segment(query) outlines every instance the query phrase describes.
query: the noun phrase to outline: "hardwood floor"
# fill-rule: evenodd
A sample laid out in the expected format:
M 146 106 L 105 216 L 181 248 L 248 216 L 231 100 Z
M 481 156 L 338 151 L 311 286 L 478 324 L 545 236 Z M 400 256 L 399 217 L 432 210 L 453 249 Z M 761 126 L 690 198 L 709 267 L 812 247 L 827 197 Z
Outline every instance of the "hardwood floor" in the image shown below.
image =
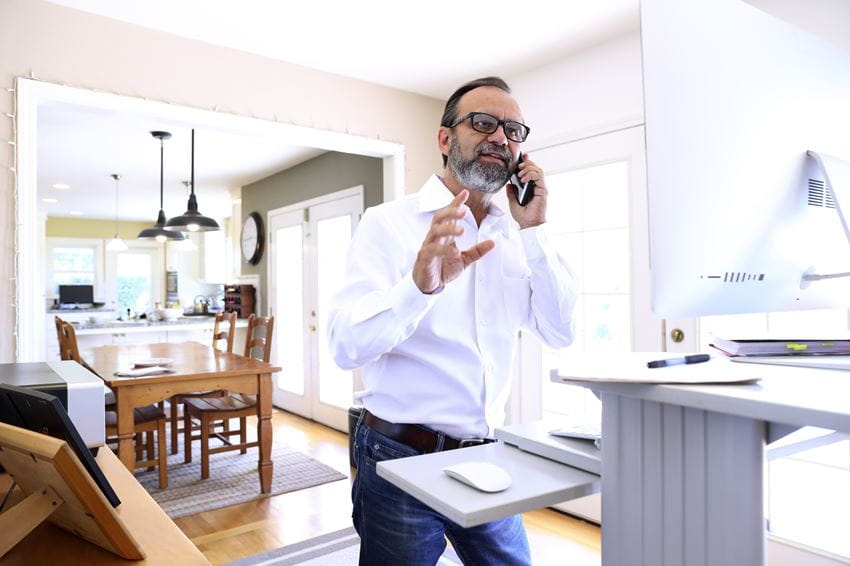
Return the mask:
M 176 519 L 177 524 L 213 564 L 221 564 L 351 526 L 350 481 L 338 481 L 315 487 Z M 597 526 L 550 509 L 545 509 L 524 514 L 524 519 L 535 565 L 599 566 L 600 562 L 600 532 Z M 348 462 L 348 440 L 345 434 L 283 411 L 273 413 L 274 436 L 285 439 L 289 445 L 344 473 L 350 474 Z

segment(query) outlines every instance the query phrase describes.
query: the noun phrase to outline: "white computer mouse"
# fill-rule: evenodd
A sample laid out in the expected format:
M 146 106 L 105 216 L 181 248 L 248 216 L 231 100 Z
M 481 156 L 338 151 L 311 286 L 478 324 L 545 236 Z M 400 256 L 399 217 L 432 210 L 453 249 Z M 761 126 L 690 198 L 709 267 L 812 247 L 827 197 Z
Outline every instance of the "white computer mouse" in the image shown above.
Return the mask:
M 452 465 L 443 469 L 444 472 L 451 477 L 484 492 L 499 492 L 508 488 L 512 484 L 512 479 L 508 472 L 499 466 L 488 462 L 480 461 L 468 461 Z

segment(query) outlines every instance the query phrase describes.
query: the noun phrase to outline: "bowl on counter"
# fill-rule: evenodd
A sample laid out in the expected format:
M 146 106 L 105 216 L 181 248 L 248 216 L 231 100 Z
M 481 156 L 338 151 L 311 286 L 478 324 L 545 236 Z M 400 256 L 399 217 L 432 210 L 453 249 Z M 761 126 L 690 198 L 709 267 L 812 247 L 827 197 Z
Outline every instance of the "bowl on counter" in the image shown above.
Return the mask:
M 183 315 L 182 309 L 178 308 L 162 308 L 156 310 L 157 317 L 161 320 L 172 321 L 177 319 Z

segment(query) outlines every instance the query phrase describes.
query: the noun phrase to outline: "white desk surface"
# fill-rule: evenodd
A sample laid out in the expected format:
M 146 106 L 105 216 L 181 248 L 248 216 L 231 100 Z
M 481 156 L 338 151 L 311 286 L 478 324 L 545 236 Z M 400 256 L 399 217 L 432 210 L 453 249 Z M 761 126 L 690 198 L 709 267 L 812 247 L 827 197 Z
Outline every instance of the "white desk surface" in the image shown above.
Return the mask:
M 600 490 L 600 477 L 523 451 L 501 441 L 490 444 L 382 462 L 377 463 L 377 474 L 463 527 L 471 527 L 512 515 L 595 493 Z M 485 461 L 499 465 L 512 476 L 512 485 L 504 491 L 496 493 L 482 492 L 451 478 L 442 471 L 446 466 L 470 460 Z
M 552 370 L 551 377 L 552 381 L 587 387 L 595 391 L 614 393 L 622 396 L 678 405 L 779 423 L 816 426 L 850 433 L 850 371 L 753 364 L 736 364 L 716 353 L 709 362 L 652 369 L 645 367 L 648 360 L 675 357 L 680 354 L 662 353 L 623 353 L 591 354 L 577 353 L 564 357 L 561 367 Z M 654 378 L 663 373 L 673 381 L 687 381 L 697 375 L 708 379 L 713 374 L 753 378 L 761 381 L 747 384 L 649 384 L 641 382 L 642 376 L 650 375 Z

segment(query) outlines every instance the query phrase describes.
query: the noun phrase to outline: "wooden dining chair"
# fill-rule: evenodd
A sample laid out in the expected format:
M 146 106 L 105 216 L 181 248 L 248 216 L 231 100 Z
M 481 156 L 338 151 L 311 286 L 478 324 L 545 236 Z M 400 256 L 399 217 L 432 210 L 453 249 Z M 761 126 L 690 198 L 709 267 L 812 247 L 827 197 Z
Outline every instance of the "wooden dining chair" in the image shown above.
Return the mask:
M 136 458 L 135 467 L 149 469 L 154 467 L 158 468 L 158 480 L 160 489 L 166 489 L 168 485 L 168 473 L 166 447 L 166 434 L 165 429 L 166 415 L 157 405 L 153 404 L 134 409 L 134 425 Z M 117 443 L 117 411 L 106 411 L 105 418 L 105 430 L 107 438 L 107 444 Z M 156 439 L 156 454 L 154 448 L 154 435 Z
M 149 468 L 159 466 L 159 481 L 161 490 L 167 487 L 167 463 L 165 453 L 165 414 L 156 404 L 134 409 L 134 431 L 136 435 L 136 442 L 137 460 L 140 459 L 141 449 L 144 444 L 147 449 L 147 460 L 137 462 L 137 466 Z M 75 330 L 72 324 L 56 316 L 55 323 L 60 350 L 60 356 L 62 360 L 74 360 L 96 375 L 98 375 L 85 361 L 80 355 Z M 105 386 L 105 433 L 107 437 L 117 437 L 117 414 L 115 410 L 115 394 Z M 156 442 L 159 446 L 159 458 L 154 458 L 153 451 L 154 433 L 156 433 Z
M 183 431 L 181 424 L 180 408 L 188 398 L 222 397 L 226 395 L 225 391 L 217 390 L 203 392 L 179 394 L 171 397 L 170 402 L 170 420 L 171 454 L 177 454 L 179 449 L 178 444 L 179 436 Z M 237 315 L 236 312 L 220 312 L 215 315 L 212 340 L 212 347 L 221 351 L 221 346 L 225 346 L 228 353 L 232 353 Z M 223 426 L 225 431 L 229 431 L 229 421 L 224 421 Z
M 247 442 L 247 417 L 257 414 L 257 396 L 238 393 L 234 393 L 218 398 L 192 398 L 185 401 L 184 425 L 185 449 L 185 463 L 192 462 L 191 441 L 199 439 L 201 443 L 201 479 L 209 478 L 209 455 L 238 449 L 244 455 L 248 448 L 260 446 L 258 441 Z M 257 317 L 253 314 L 249 317 L 244 356 L 269 362 L 271 352 L 274 322 L 274 317 Z M 239 418 L 239 429 L 215 432 L 212 427 L 216 421 Z M 192 435 L 191 419 L 199 420 L 200 435 Z M 223 441 L 223 446 L 211 448 L 209 443 L 213 437 Z M 232 443 L 229 437 L 239 435 L 239 443 Z

